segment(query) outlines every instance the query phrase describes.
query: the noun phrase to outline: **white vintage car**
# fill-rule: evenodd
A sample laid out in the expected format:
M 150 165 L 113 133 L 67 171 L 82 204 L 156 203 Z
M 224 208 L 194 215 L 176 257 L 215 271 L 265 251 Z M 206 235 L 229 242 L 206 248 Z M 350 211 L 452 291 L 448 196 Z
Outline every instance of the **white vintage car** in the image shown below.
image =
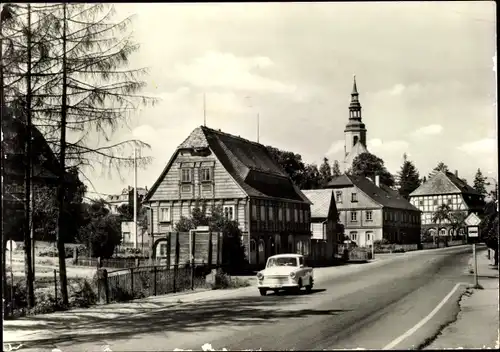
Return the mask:
M 258 284 L 258 288 L 261 295 L 265 296 L 268 290 L 273 290 L 276 294 L 280 290 L 293 290 L 298 291 L 304 286 L 307 292 L 310 292 L 313 286 L 313 268 L 305 266 L 304 257 L 299 254 L 280 254 L 269 257 L 265 269 L 257 273 Z

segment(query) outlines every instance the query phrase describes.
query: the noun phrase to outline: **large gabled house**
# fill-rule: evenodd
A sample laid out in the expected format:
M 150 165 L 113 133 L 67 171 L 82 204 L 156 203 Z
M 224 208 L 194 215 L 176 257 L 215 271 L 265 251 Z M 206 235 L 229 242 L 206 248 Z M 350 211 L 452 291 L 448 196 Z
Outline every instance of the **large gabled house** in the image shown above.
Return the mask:
M 411 244 L 420 243 L 420 210 L 411 204 L 392 189 L 381 183 L 377 175 L 373 181 L 365 177 L 344 174 L 333 179 L 327 186 L 334 191 L 336 204 L 339 214 L 339 221 L 345 226 L 345 234 L 358 245 L 363 247 L 372 245 L 374 241 L 385 239 L 392 243 L 405 244 Z
M 279 253 L 290 252 L 300 252 L 307 256 L 310 251 L 310 201 L 294 184 L 288 175 L 271 156 L 265 146 L 221 131 L 201 126 L 192 131 L 185 141 L 179 145 L 163 171 L 146 196 L 143 203 L 147 204 L 152 210 L 152 231 L 154 235 L 174 231 L 175 225 L 182 216 L 190 216 L 192 210 L 200 200 L 206 203 L 208 209 L 215 205 L 221 205 L 227 218 L 238 221 L 241 230 L 249 264 L 263 265 L 269 256 Z
M 439 171 L 433 174 L 429 179 L 410 194 L 410 202 L 422 211 L 421 218 L 423 233 L 433 237 L 437 235 L 453 237 L 465 235 L 465 223 L 456 230 L 454 225 L 445 220 L 440 224 L 436 224 L 433 220 L 433 215 L 443 203 L 448 205 L 452 213 L 461 213 L 464 218 L 472 212 L 478 214 L 482 213 L 484 205 L 484 196 L 482 195 L 460 178 L 459 179 L 457 170 L 455 173 Z

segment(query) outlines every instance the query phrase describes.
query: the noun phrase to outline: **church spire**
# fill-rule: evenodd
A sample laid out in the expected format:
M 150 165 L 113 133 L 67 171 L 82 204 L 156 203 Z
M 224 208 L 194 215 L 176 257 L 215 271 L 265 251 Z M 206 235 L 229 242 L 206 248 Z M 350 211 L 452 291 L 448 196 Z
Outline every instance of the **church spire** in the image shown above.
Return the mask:
M 351 95 L 351 100 L 349 108 L 350 111 L 349 116 L 349 120 L 354 120 L 361 121 L 361 105 L 359 101 L 359 94 L 357 88 L 356 77 L 354 74 L 353 85 L 353 89 Z
M 354 82 L 353 83 L 353 89 L 351 95 L 359 95 L 357 89 L 356 80 L 356 76 L 354 73 L 353 78 Z

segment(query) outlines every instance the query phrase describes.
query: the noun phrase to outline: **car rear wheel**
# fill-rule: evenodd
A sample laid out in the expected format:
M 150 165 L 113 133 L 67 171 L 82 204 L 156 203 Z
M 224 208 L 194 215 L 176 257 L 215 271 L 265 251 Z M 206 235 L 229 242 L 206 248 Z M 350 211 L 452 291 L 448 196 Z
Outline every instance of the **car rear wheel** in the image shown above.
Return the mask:
M 305 286 L 306 292 L 309 293 L 312 291 L 313 285 L 314 285 L 313 280 L 314 279 L 310 278 L 309 284 Z
M 267 292 L 267 290 L 265 289 L 259 289 L 260 295 L 262 296 L 266 296 Z

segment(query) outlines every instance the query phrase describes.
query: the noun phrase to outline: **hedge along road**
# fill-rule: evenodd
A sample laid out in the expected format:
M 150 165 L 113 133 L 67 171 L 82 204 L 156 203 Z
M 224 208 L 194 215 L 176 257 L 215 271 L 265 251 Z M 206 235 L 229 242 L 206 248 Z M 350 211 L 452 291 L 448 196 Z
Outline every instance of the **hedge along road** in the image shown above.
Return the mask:
M 108 345 L 110 350 L 121 351 L 190 349 L 199 350 L 204 343 L 209 343 L 216 349 L 296 349 L 385 348 L 403 349 L 419 347 L 429 336 L 435 335 L 441 325 L 452 319 L 458 308 L 457 301 L 465 286 L 456 283 L 473 282 L 467 272 L 467 265 L 471 252 L 470 247 L 461 246 L 439 250 L 420 251 L 388 260 L 384 260 L 366 265 L 364 269 L 349 269 L 350 273 L 336 274 L 323 269 L 312 294 L 259 296 L 257 289 L 235 290 L 233 294 L 163 309 L 150 308 L 149 312 L 116 320 L 93 317 L 66 319 L 61 315 L 60 320 L 51 322 L 51 328 L 58 336 L 48 340 L 35 342 L 38 348 L 58 348 L 62 350 L 94 350 Z M 86 321 L 85 329 L 81 324 Z

